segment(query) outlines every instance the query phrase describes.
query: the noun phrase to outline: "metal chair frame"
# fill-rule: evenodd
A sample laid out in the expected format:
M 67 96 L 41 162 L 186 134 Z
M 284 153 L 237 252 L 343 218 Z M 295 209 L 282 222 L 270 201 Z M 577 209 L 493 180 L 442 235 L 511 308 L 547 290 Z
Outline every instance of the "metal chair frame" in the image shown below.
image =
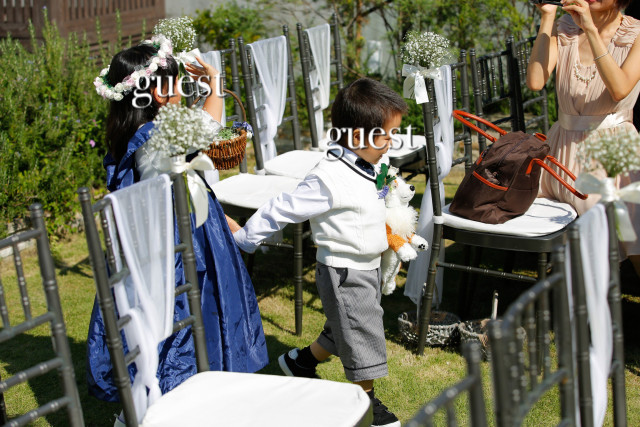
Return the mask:
M 102 199 L 93 204 L 89 188 L 82 187 L 78 191 L 84 221 L 86 238 L 97 291 L 97 297 L 104 322 L 108 348 L 113 368 L 113 377 L 119 396 L 127 426 L 134 427 L 138 425 L 131 388 L 131 384 L 128 366 L 134 362 L 140 353 L 139 347 L 131 349 L 125 354 L 121 331 L 130 320 L 127 316 L 122 317 L 118 316 L 112 290 L 112 286 L 130 273 L 123 257 L 123 268 L 116 272 L 114 255 L 111 251 L 110 234 L 105 212 L 112 205 L 108 199 Z M 185 283 L 175 289 L 176 296 L 186 292 L 191 315 L 174 323 L 173 333 L 190 326 L 193 334 L 197 368 L 198 372 L 209 371 L 205 334 L 200 302 L 200 291 L 193 247 L 187 190 L 182 174 L 172 174 L 175 212 L 181 244 L 175 246 L 176 252 L 182 252 L 185 279 Z M 100 235 L 95 219 L 95 214 L 99 214 L 106 249 L 103 249 Z
M 496 425 L 500 427 L 522 425 L 529 411 L 542 396 L 555 386 L 559 388 L 561 425 L 575 425 L 575 395 L 572 348 L 572 337 L 567 290 L 564 272 L 564 245 L 560 245 L 553 249 L 554 262 L 560 267 L 557 272 L 546 278 L 539 281 L 509 306 L 501 319 L 489 321 L 488 332 L 492 355 L 491 361 L 494 383 Z M 553 335 L 557 350 L 557 368 L 552 371 L 552 362 L 549 349 L 552 337 L 552 317 L 553 319 Z M 541 333 L 544 338 L 541 347 L 538 338 Z M 553 302 L 553 311 L 551 310 L 550 296 Z M 542 359 L 542 367 L 538 364 Z
M 588 314 L 580 245 L 579 231 L 577 225 L 571 225 L 569 232 L 570 252 L 572 262 L 571 271 L 577 346 L 577 378 L 579 393 L 579 404 L 581 423 L 583 427 L 594 427 L 593 410 L 593 402 L 591 384 L 591 371 L 589 361 L 589 354 L 590 336 L 588 322 Z M 612 203 L 607 203 L 606 208 L 609 236 L 609 252 L 610 276 L 608 300 L 613 328 L 613 349 L 611 369 L 609 374 L 612 381 L 614 426 L 627 426 L 626 395 L 624 371 L 625 367 L 619 267 L 619 245 L 616 232 L 615 215 L 615 209 Z
M 457 109 L 470 112 L 470 88 L 469 83 L 467 54 L 465 50 L 461 50 L 458 62 L 450 64 L 452 81 L 452 105 Z M 426 146 L 406 156 L 393 158 L 390 159 L 391 166 L 397 167 L 403 172 L 409 173 L 405 178 L 407 181 L 420 174 L 425 174 L 428 184 L 429 178 L 429 171 L 427 159 L 429 157 L 427 148 Z M 463 155 L 453 160 L 452 165 L 464 164 L 465 168 L 465 173 L 472 169 L 473 163 L 471 130 L 465 126 L 461 126 L 460 131 L 454 133 L 454 144 L 463 140 Z M 433 81 L 427 78 L 426 82 L 430 100 L 432 100 L 426 108 L 429 108 L 433 123 L 435 124 L 438 112 Z M 423 104 L 423 115 L 424 113 L 425 104 Z
M 473 342 L 471 343 L 465 343 L 462 347 L 463 354 L 467 363 L 467 374 L 461 381 L 446 389 L 437 396 L 422 407 L 406 425 L 406 427 L 421 427 L 419 426 L 432 427 L 435 425 L 434 418 L 437 412 L 441 409 L 446 410 L 447 425 L 453 427 L 458 425 L 457 417 L 454 406 L 456 399 L 464 393 L 468 393 L 469 409 L 469 422 L 471 427 L 487 427 L 487 417 L 482 385 L 482 377 L 480 363 L 482 359 L 482 355 L 479 343 Z
M 12 248 L 21 304 L 24 320 L 13 325 L 10 319 L 3 284 L 0 280 L 0 314 L 3 326 L 0 332 L 0 343 L 4 343 L 26 332 L 46 324 L 50 327 L 54 357 L 18 372 L 0 381 L 0 398 L 1 402 L 0 421 L 3 425 L 16 426 L 28 425 L 37 419 L 64 408 L 68 416 L 68 422 L 73 426 L 84 426 L 83 415 L 71 357 L 71 353 L 65 327 L 56 277 L 54 263 L 50 248 L 41 204 L 37 203 L 30 206 L 31 229 L 17 233 L 0 241 L 0 249 Z M 57 370 L 61 381 L 63 396 L 47 402 L 39 407 L 13 419 L 8 420 L 4 400 L 4 393 L 11 388 L 48 373 L 53 370 Z M 33 314 L 19 244 L 36 240 L 39 267 L 47 309 L 43 314 Z
M 553 248 L 565 239 L 568 228 L 566 227 L 554 233 L 537 237 L 497 234 L 486 232 L 471 231 L 452 227 L 445 224 L 436 222 L 434 228 L 426 283 L 420 306 L 418 349 L 418 354 L 422 354 L 424 350 L 431 312 L 437 269 L 444 268 L 460 271 L 465 274 L 479 274 L 487 276 L 519 281 L 531 284 L 536 283 L 536 278 L 520 274 L 492 269 L 478 267 L 477 259 L 481 256 L 476 252 L 484 248 L 488 248 L 513 252 L 526 252 L 538 254 L 537 267 L 537 279 L 546 278 L 547 270 L 550 266 L 548 254 L 552 252 Z M 423 105 L 423 118 L 425 125 L 425 134 L 427 141 L 427 165 L 429 169 L 429 188 L 431 192 L 434 216 L 442 217 L 442 207 L 439 194 L 438 169 L 433 129 L 434 119 L 434 110 L 429 101 Z M 463 264 L 439 261 L 440 250 L 444 250 L 444 238 L 466 246 Z M 462 293 L 467 294 L 471 288 L 469 281 L 463 278 L 462 282 L 466 288 Z
M 516 53 L 521 91 L 523 97 L 522 108 L 525 129 L 529 129 L 547 134 L 549 130 L 549 126 L 548 93 L 545 85 L 542 90 L 536 92 L 531 92 L 531 96 L 525 100 L 525 93 L 527 93 L 527 89 L 525 84 L 526 80 L 527 67 L 529 62 L 530 55 L 533 44 L 536 39 L 536 35 L 516 42 L 514 46 Z M 534 116 L 527 120 L 523 112 L 536 105 L 539 105 L 541 110 L 540 114 Z
M 253 64 L 249 49 L 244 43 L 241 36 L 238 41 L 240 53 L 240 59 L 248 114 L 248 118 L 254 128 L 253 143 L 256 159 L 257 169 L 262 170 L 264 166 L 259 136 L 259 129 L 257 125 L 257 114 L 264 109 L 264 106 L 256 108 L 254 104 L 254 89 L 260 85 L 259 78 Z M 304 224 L 291 224 L 293 231 L 293 243 L 275 242 L 262 242 L 262 246 L 274 247 L 288 249 L 293 251 L 293 271 L 295 294 L 295 335 L 302 335 L 302 312 L 303 308 L 302 291 L 303 261 L 303 239 L 310 236 L 310 232 L 304 232 Z M 302 148 L 300 141 L 300 131 L 297 112 L 297 105 L 295 99 L 295 90 L 291 57 L 291 50 L 289 46 L 288 99 L 290 116 L 283 118 L 283 125 L 291 121 L 294 140 L 294 146 L 298 149 Z M 224 210 L 228 215 L 242 218 L 241 223 L 255 213 L 255 209 L 234 205 L 220 201 Z M 283 31 L 289 45 L 288 27 L 284 25 Z M 252 271 L 253 257 L 249 257 L 248 270 Z M 272 176 L 267 175 L 261 179 L 276 179 Z M 241 172 L 246 173 L 246 164 L 243 171 L 241 167 Z
M 474 49 L 470 49 L 470 63 L 474 101 L 475 114 L 481 117 L 485 117 L 485 109 L 496 104 L 508 102 L 509 115 L 491 122 L 497 125 L 510 122 L 512 131 L 526 130 L 524 118 L 521 87 L 520 83 L 518 62 L 515 44 L 513 36 L 509 36 L 506 42 L 506 50 L 489 53 L 478 57 Z M 486 148 L 486 139 L 479 135 L 478 140 L 480 153 Z
M 303 29 L 302 24 L 298 23 L 296 26 L 297 30 L 300 56 L 303 79 L 303 84 L 309 119 L 309 124 L 311 135 L 311 141 L 312 150 L 318 150 L 320 140 L 322 136 L 318 134 L 315 113 L 321 109 L 319 105 L 314 105 L 313 96 L 319 89 L 312 90 L 309 76 L 315 67 L 307 33 Z M 333 57 L 331 61 L 331 66 L 335 69 L 334 74 L 335 80 L 331 80 L 331 86 L 335 87 L 339 90 L 344 87 L 341 40 L 337 15 L 334 13 L 329 23 L 333 42 Z M 330 100 L 330 105 L 334 101 Z

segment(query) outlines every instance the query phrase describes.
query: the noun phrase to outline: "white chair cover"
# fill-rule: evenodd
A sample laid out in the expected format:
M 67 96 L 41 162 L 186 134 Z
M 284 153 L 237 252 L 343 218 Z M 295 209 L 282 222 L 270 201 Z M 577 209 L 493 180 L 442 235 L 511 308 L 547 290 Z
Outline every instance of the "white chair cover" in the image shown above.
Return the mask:
M 452 83 L 450 65 L 445 65 L 440 68 L 442 79 L 435 79 L 434 84 L 440 121 L 434 125 L 434 139 L 437 151 L 439 171 L 438 177 L 440 188 L 441 203 L 444 207 L 444 194 L 443 179 L 449 174 L 453 157 L 454 141 Z M 419 304 L 421 300 L 431 253 L 431 244 L 427 250 L 418 252 L 418 257 L 411 262 L 408 270 L 406 283 L 404 289 L 404 295 L 410 298 L 415 304 Z M 431 192 L 426 188 L 422 200 L 416 233 L 431 243 L 433 236 L 434 215 L 431 196 Z M 438 274 L 436 282 L 437 290 L 434 303 L 439 305 L 442 295 L 443 274 Z M 444 261 L 444 251 L 441 251 L 440 261 Z
M 319 151 L 293 150 L 279 155 L 265 163 L 265 170 L 267 175 L 274 175 L 285 176 L 301 180 L 305 178 L 308 174 L 327 153 Z
M 315 112 L 315 117 L 317 132 L 320 139 L 324 136 L 324 118 L 323 111 L 329 106 L 330 98 L 330 73 L 331 59 L 330 55 L 331 41 L 331 33 L 329 24 L 325 24 L 327 23 L 304 30 L 308 36 L 311 51 L 313 58 L 315 69 L 309 74 L 311 88 L 314 90 L 313 102 L 314 106 L 318 105 L 321 108 Z M 316 87 L 320 90 L 315 91 Z
M 143 417 L 148 407 L 162 395 L 156 376 L 158 365 L 158 344 L 172 333 L 173 323 L 175 277 L 173 209 L 170 178 L 165 174 L 145 180 L 107 195 L 112 205 L 113 217 L 107 219 L 116 223 L 121 248 L 117 244 L 118 240 L 112 236 L 113 252 L 116 258 L 117 271 L 124 264 L 119 256 L 121 249 L 129 269 L 130 275 L 113 287 L 117 308 L 121 316 L 127 315 L 131 316 L 131 320 L 124 330 L 127 343 L 130 349 L 138 346 L 141 352 L 136 361 L 137 372 L 132 388 L 134 402 L 139 420 Z
M 264 161 L 270 160 L 277 155 L 274 138 L 277 134 L 277 129 L 282 120 L 286 103 L 288 60 L 287 42 L 285 36 L 279 36 L 273 38 L 257 41 L 248 45 L 251 50 L 253 61 L 262 84 L 262 89 L 254 92 L 254 103 L 256 108 L 261 105 L 265 105 L 265 110 L 257 114 L 258 128 L 266 127 L 259 134 L 262 147 Z
M 609 252 L 608 244 L 602 242 L 608 242 L 609 236 L 606 212 L 603 204 L 597 204 L 575 221 L 579 228 L 581 261 L 583 270 L 591 342 L 589 352 L 593 406 L 593 418 L 596 426 L 603 426 L 607 405 L 607 384 L 611 366 L 613 347 L 613 330 L 609 306 L 607 301 L 610 277 Z M 569 300 L 572 301 L 571 281 L 568 281 Z M 570 272 L 570 263 L 566 263 L 567 277 L 571 277 Z M 567 245 L 566 254 L 570 253 Z
M 354 384 L 315 379 L 290 377 L 275 375 L 254 374 L 214 371 L 209 371 L 194 375 L 178 387 L 165 395 L 154 406 L 149 409 L 141 427 L 159 427 L 188 426 L 193 427 L 218 426 L 251 427 L 258 425 L 265 427 L 295 427 L 303 425 L 309 427 L 353 427 L 366 414 L 370 405 L 370 399 L 360 386 Z

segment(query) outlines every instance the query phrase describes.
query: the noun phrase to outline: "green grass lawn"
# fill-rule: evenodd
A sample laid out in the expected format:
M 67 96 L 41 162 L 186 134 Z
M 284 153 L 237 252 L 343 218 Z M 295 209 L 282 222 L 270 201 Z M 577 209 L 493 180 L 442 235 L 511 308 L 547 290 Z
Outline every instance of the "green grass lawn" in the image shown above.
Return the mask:
M 405 279 L 403 269 L 399 278 L 400 287 L 392 296 L 383 296 L 390 376 L 376 382 L 376 394 L 404 421 L 408 420 L 424 403 L 465 375 L 465 363 L 456 348 L 427 348 L 423 356 L 418 356 L 403 344 L 398 329 L 397 318 L 400 313 L 416 309 L 414 304 L 402 295 L 402 285 Z M 292 347 L 306 345 L 316 338 L 325 320 L 314 282 L 315 250 L 311 246 L 305 251 L 303 336 L 294 336 L 294 313 L 291 256 L 289 252 L 273 249 L 256 255 L 253 278 L 267 340 L 270 363 L 261 373 L 281 375 L 276 357 Z M 112 426 L 115 413 L 120 411 L 118 404 L 105 403 L 88 395 L 85 378 L 85 346 L 89 319 L 95 292 L 84 235 L 75 235 L 66 240 L 53 244 L 60 293 L 86 424 L 92 426 Z M 640 283 L 630 283 L 631 274 L 624 287 L 627 400 L 630 426 L 640 425 L 640 363 L 639 334 L 635 326 L 640 314 Z M 0 347 L 0 375 L 4 377 L 26 366 L 27 362 L 45 359 L 48 353 L 42 349 L 51 346 L 47 328 L 41 328 Z M 10 416 L 32 409 L 57 393 L 59 388 L 56 374 L 52 373 L 43 380 L 33 382 L 5 395 L 7 409 Z M 500 312 L 504 310 L 511 300 L 524 289 L 521 285 L 491 281 L 478 282 L 470 318 L 489 317 L 492 290 L 498 289 L 500 293 Z M 554 425 L 558 414 L 557 395 L 552 390 L 534 410 L 526 424 L 538 427 Z M 21 312 L 12 259 L 0 260 L 0 274 L 12 314 L 19 318 Z M 40 286 L 34 249 L 23 252 L 34 308 L 42 309 L 43 297 L 38 297 Z M 447 272 L 442 309 L 457 312 L 457 276 Z M 318 371 L 322 378 L 338 381 L 346 381 L 338 358 L 332 358 L 319 366 Z M 489 365 L 483 361 L 482 365 L 488 414 L 492 413 L 492 400 Z M 65 414 L 54 414 L 34 425 L 67 426 Z M 448 198 L 455 192 L 461 172 L 457 172 L 446 185 Z M 412 181 L 417 187 L 416 207 L 424 190 L 424 176 L 419 176 Z M 532 260 L 518 259 L 525 271 Z M 613 425 L 610 413 L 605 424 Z M 468 425 L 468 420 L 459 419 L 460 425 Z M 463 409 L 466 405 L 466 400 L 457 403 Z

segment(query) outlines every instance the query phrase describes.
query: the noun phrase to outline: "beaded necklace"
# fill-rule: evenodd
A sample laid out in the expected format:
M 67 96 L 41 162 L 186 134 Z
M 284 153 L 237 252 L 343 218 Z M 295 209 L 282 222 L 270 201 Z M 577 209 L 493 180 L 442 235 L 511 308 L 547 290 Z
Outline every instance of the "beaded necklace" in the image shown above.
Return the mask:
M 574 74 L 578 81 L 584 82 L 587 87 L 591 81 L 595 78 L 597 72 L 597 68 L 593 70 L 592 71 L 590 76 L 585 76 L 580 73 L 579 68 L 579 63 L 577 59 L 576 60 L 574 64 Z

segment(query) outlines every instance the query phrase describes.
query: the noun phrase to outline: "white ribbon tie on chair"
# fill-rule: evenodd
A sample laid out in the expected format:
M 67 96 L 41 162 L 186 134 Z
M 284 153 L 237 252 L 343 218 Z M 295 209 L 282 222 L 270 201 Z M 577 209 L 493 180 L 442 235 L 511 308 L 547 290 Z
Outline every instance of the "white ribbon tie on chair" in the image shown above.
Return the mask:
M 208 201 L 209 197 L 208 192 L 209 191 L 196 171 L 202 171 L 213 170 L 215 168 L 210 158 L 202 153 L 193 158 L 190 162 L 186 162 L 184 155 L 174 156 L 170 158 L 171 162 L 171 172 L 178 173 L 186 172 L 187 184 L 195 212 L 196 227 L 201 226 L 206 220 L 208 216 Z
M 321 108 L 315 112 L 315 119 L 318 137 L 323 139 L 324 135 L 324 119 L 323 110 L 329 106 L 330 100 L 330 77 L 331 59 L 330 55 L 331 39 L 330 24 L 323 24 L 305 30 L 308 36 L 310 47 L 315 68 L 309 75 L 311 88 L 313 91 L 313 98 L 314 106 L 318 106 Z
M 114 286 L 114 291 L 117 308 L 121 316 L 129 315 L 132 319 L 125 327 L 125 336 L 130 350 L 138 345 L 140 352 L 136 365 L 137 371 L 132 388 L 136 412 L 141 422 L 147 408 L 162 395 L 156 375 L 158 365 L 158 344 L 172 333 L 173 323 L 175 277 L 173 210 L 170 178 L 165 174 L 143 181 L 105 196 L 112 202 L 113 218 L 107 215 L 107 220 L 116 223 L 122 251 L 130 272 L 129 276 Z M 112 234 L 112 250 L 115 256 L 116 267 L 119 271 L 123 264 L 119 256 L 121 248 L 117 246 L 118 239 Z M 116 227 L 111 226 L 112 233 Z
M 604 203 L 613 202 L 616 216 L 616 223 L 619 240 L 625 242 L 635 241 L 637 238 L 634 228 L 629 216 L 628 208 L 625 202 L 640 204 L 640 182 L 634 182 L 620 189 L 615 188 L 614 178 L 605 178 L 601 180 L 588 173 L 581 173 L 575 183 L 577 189 L 583 193 L 594 194 L 599 194 L 602 196 L 600 201 Z
M 414 65 L 404 64 L 402 70 L 402 76 L 406 78 L 403 84 L 403 97 L 411 99 L 415 99 L 417 104 L 421 104 L 429 101 L 428 94 L 426 86 L 425 77 L 433 79 L 437 81 L 442 78 L 441 72 L 441 68 L 435 68 L 431 69 Z
M 263 151 L 263 159 L 266 161 L 276 157 L 275 137 L 277 133 L 277 129 L 282 121 L 286 103 L 288 63 L 288 56 L 287 45 L 285 35 L 258 41 L 248 45 L 251 51 L 252 58 L 262 85 L 261 90 L 254 92 L 254 103 L 256 107 L 262 105 L 266 106 L 262 114 L 258 113 L 258 128 L 266 127 L 260 131 L 260 139 Z M 259 131 L 254 128 L 254 132 Z
M 451 75 L 451 69 L 450 65 L 444 65 L 437 71 L 441 78 L 434 80 L 436 98 L 440 119 L 439 123 L 434 125 L 434 136 L 436 143 L 439 171 L 438 175 L 440 190 L 441 203 L 444 207 L 444 193 L 443 180 L 450 172 L 453 155 L 454 143 L 452 82 Z M 429 260 L 432 248 L 431 244 L 427 250 L 419 252 L 417 259 L 411 262 L 408 271 L 406 283 L 404 289 L 404 295 L 410 298 L 414 303 L 419 304 L 421 300 L 426 279 Z M 433 228 L 434 222 L 442 223 L 441 218 L 434 218 L 431 194 L 427 186 L 422 199 L 416 233 L 431 243 L 433 236 Z M 433 301 L 439 304 L 442 294 L 442 274 L 436 276 L 437 296 Z M 441 260 L 444 260 L 444 251 L 441 251 Z
M 591 376 L 591 384 L 593 400 L 593 413 L 595 425 L 599 426 L 603 425 L 607 406 L 607 385 L 611 364 L 613 348 L 613 331 L 609 306 L 606 302 L 608 297 L 610 275 L 609 254 L 608 244 L 601 244 L 608 241 L 608 230 L 607 219 L 604 205 L 598 203 L 575 221 L 579 229 L 581 255 L 591 342 L 589 349 L 589 356 Z M 571 302 L 572 289 L 570 283 L 568 290 Z M 567 272 L 570 272 L 570 265 L 566 264 Z
M 184 51 L 176 53 L 172 55 L 178 63 L 185 65 L 190 63 L 197 62 L 196 57 L 200 57 L 201 54 L 198 48 L 188 51 Z

